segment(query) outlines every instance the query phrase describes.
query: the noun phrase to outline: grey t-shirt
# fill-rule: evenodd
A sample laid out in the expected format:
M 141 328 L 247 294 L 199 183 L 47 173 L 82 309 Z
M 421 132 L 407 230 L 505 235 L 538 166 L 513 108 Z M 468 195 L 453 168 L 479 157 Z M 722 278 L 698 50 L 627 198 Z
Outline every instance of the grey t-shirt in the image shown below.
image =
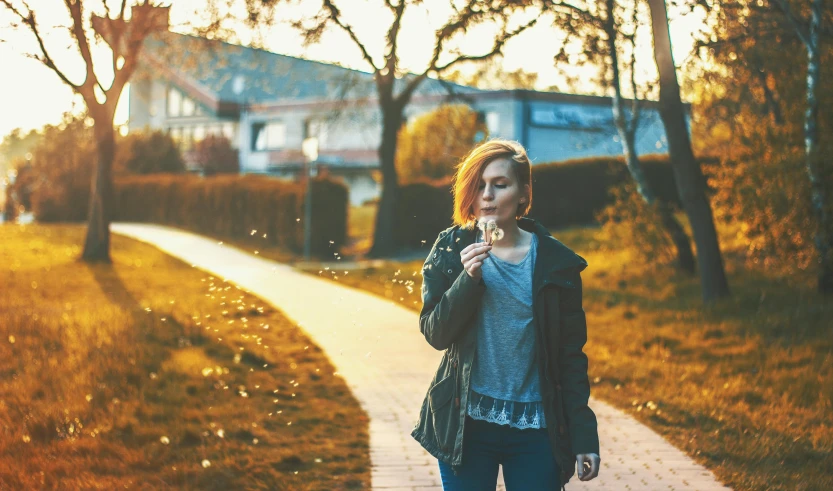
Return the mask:
M 544 427 L 539 376 L 536 363 L 536 335 L 533 323 L 532 298 L 532 279 L 537 249 L 538 236 L 534 234 L 527 256 L 518 263 L 507 262 L 491 255 L 482 264 L 482 274 L 486 287 L 476 316 L 477 346 L 472 371 L 471 388 L 476 394 L 470 398 L 469 413 L 476 418 L 522 427 L 530 427 L 528 421 L 536 421 L 535 427 Z M 503 416 L 477 418 L 484 412 L 494 413 L 503 409 L 509 409 Z M 514 424 L 525 414 L 519 425 Z M 485 406 L 480 407 L 483 398 Z

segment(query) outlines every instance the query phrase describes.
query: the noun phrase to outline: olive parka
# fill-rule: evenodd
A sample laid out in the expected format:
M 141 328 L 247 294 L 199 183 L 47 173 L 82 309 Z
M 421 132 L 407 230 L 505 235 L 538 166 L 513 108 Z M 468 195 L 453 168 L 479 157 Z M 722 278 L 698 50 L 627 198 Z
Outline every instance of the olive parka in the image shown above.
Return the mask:
M 587 338 L 585 313 L 582 306 L 582 283 L 580 272 L 588 266 L 586 261 L 551 235 L 546 228 L 533 219 L 522 217 L 517 221 L 519 227 L 538 236 L 538 247 L 533 276 L 533 324 L 536 330 L 536 356 L 548 436 L 559 468 L 562 488 L 575 473 L 576 454 L 600 453 L 596 416 L 589 406 L 588 358 L 583 351 Z M 422 268 L 422 307 L 419 319 L 420 330 L 429 344 L 444 353 L 421 407 L 418 420 L 411 434 L 431 455 L 451 465 L 456 475 L 463 464 L 463 437 L 472 367 L 476 346 L 475 314 L 487 285 L 482 278 L 476 282 L 463 268 L 460 252 L 476 240 L 476 227 L 470 224 L 466 226 L 455 225 L 439 233 Z

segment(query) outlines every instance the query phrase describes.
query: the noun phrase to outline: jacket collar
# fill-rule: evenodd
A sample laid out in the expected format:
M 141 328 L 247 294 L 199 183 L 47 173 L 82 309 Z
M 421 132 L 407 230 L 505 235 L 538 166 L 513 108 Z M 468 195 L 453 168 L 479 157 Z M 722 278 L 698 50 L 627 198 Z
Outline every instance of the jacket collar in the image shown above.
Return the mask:
M 574 267 L 579 272 L 587 267 L 587 261 L 551 235 L 547 229 L 539 222 L 529 217 L 522 217 L 516 221 L 520 229 L 535 233 L 538 238 L 538 248 L 533 277 L 533 291 L 537 293 L 539 289 L 549 283 L 555 283 L 562 286 L 571 287 L 575 286 Z M 452 242 L 451 246 L 455 248 L 458 253 L 476 240 L 477 228 L 474 221 L 466 226 L 455 226 L 454 233 L 448 234 Z

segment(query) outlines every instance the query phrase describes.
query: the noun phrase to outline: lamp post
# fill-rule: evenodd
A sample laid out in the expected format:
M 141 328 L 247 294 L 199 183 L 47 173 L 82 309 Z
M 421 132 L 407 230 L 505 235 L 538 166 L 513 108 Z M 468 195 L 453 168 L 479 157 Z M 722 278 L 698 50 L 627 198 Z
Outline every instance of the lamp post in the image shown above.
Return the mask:
M 302 145 L 302 150 L 304 157 L 304 170 L 303 168 L 305 183 L 305 211 L 304 258 L 305 261 L 309 261 L 311 253 L 311 232 L 312 206 L 312 198 L 310 172 L 310 164 L 315 162 L 318 157 L 318 137 L 310 137 L 303 140 Z

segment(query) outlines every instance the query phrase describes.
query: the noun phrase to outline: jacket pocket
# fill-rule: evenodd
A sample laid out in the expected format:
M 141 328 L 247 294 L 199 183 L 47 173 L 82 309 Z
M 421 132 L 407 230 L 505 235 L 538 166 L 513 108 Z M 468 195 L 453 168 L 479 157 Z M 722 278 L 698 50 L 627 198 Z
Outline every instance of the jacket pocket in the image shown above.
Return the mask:
M 431 414 L 432 424 L 437 441 L 443 451 L 448 452 L 452 449 L 456 431 L 457 410 L 452 402 L 452 398 L 454 395 L 456 382 L 455 371 L 452 371 L 429 390 L 428 394 L 429 406 Z

